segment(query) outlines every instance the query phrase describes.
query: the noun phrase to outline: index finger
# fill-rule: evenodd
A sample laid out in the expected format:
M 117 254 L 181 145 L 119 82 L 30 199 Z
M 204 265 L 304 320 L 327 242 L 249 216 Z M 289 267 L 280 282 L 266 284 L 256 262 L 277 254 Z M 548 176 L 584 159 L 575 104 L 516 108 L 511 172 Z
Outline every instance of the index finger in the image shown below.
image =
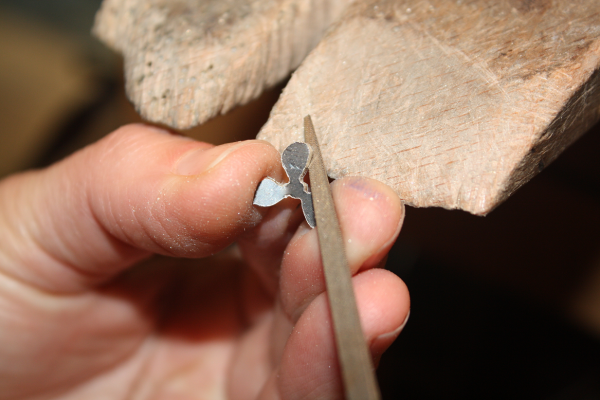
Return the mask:
M 182 257 L 201 257 L 213 254 L 231 243 L 242 233 L 258 224 L 263 215 L 251 204 L 258 182 L 268 175 L 281 180 L 282 174 L 278 151 L 265 141 L 246 141 L 215 147 L 142 125 L 132 125 L 120 129 L 104 139 L 44 171 L 28 173 L 14 177 L 0 184 L 0 219 L 15 245 L 4 248 L 6 257 L 13 262 L 6 263 L 7 272 L 49 290 L 75 290 L 91 283 L 102 282 L 151 253 Z

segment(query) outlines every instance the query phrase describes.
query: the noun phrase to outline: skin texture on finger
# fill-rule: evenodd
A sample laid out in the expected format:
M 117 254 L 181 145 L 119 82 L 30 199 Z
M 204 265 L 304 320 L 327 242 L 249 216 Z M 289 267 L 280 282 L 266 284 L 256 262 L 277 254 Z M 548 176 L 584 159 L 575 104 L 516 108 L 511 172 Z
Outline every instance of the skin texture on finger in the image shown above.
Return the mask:
M 260 278 L 266 290 L 274 297 L 279 286 L 279 272 L 284 251 L 301 223 L 305 221 L 299 200 L 287 198 L 269 208 L 261 223 L 252 231 L 248 234 L 241 236 L 237 243 L 244 257 Z
M 46 170 L 19 175 L 0 183 L 0 223 L 12 242 L 0 249 L 0 271 L 48 291 L 67 292 L 85 289 L 88 285 L 103 282 L 151 253 L 185 257 L 203 257 L 214 253 L 228 245 L 238 236 L 258 224 L 263 216 L 252 204 L 254 193 L 259 182 L 267 175 L 280 180 L 283 175 L 278 152 L 267 142 L 249 141 L 214 147 L 143 125 L 132 125 L 120 129 L 107 137 Z
M 270 314 L 245 333 L 240 339 L 233 360 L 229 374 L 228 393 L 228 398 L 234 400 L 254 400 L 260 392 L 264 384 L 267 380 L 273 368 L 269 358 L 269 350 L 270 334 L 274 315 Z
M 86 293 L 71 295 L 56 295 L 42 292 L 20 283 L 3 286 L 7 281 L 0 279 L 0 337 L 4 345 L 0 347 L 0 399 L 106 399 L 167 399 L 224 398 L 229 384 L 230 370 L 234 357 L 260 360 L 262 355 L 251 349 L 259 348 L 257 338 L 250 335 L 249 353 L 235 352 L 237 343 L 251 323 L 257 326 L 270 319 L 270 300 L 265 298 L 257 279 L 248 279 L 247 274 L 251 269 L 241 263 L 233 251 L 228 249 L 215 256 L 199 260 L 154 257 L 130 269 L 108 284 Z M 252 371 L 272 368 L 271 362 L 251 363 Z M 235 382 L 252 388 L 257 383 L 246 380 Z M 263 345 L 263 359 L 268 356 L 268 342 Z
M 404 219 L 404 207 L 397 195 L 387 186 L 377 181 L 366 178 L 348 177 L 332 183 L 332 190 L 335 204 L 346 249 L 346 254 L 352 274 L 377 266 L 386 256 L 397 237 Z M 290 319 L 295 322 L 304 309 L 316 296 L 325 291 L 325 284 L 316 230 L 309 230 L 302 225 L 286 249 L 281 268 L 281 299 L 283 307 Z
M 291 323 L 283 313 L 279 303 L 275 303 L 269 313 L 243 335 L 237 345 L 236 353 L 231 365 L 228 393 L 231 400 L 247 400 L 261 398 L 258 394 L 270 396 L 279 393 L 274 385 L 277 381 L 273 379 L 273 371 L 276 371 L 281 360 L 282 351 L 289 337 L 293 327 Z M 268 389 L 269 384 L 274 387 Z M 265 382 L 271 380 L 270 384 Z
M 146 311 L 156 308 L 156 300 L 170 274 L 167 269 L 157 270 L 149 265 L 141 275 L 139 270 L 121 276 L 109 286 L 93 291 L 67 296 L 41 291 L 20 281 L 0 278 L 0 339 L 3 344 L 0 348 L 0 398 L 26 398 L 42 392 L 49 396 L 63 391 L 74 383 L 83 382 L 96 374 L 127 360 L 140 345 L 151 330 L 156 320 Z
M 297 322 L 284 350 L 279 371 L 277 386 L 281 399 L 286 400 L 315 399 L 342 399 L 343 395 L 333 331 L 326 294 L 322 293 L 310 303 Z M 391 336 L 395 339 L 408 314 L 410 306 L 408 291 L 403 282 L 391 272 L 379 269 L 372 269 L 361 273 L 352 278 L 361 322 L 366 342 L 372 343 L 382 336 L 386 339 Z M 392 338 L 387 345 L 391 344 Z
M 278 369 L 272 372 L 256 400 L 281 400 L 279 391 L 277 387 L 279 373 Z

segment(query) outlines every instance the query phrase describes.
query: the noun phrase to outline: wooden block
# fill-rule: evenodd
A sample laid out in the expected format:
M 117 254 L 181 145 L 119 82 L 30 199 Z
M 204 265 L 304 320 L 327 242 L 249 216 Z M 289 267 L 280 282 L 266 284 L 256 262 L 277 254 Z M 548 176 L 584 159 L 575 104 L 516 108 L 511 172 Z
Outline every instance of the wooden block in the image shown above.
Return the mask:
M 94 33 L 113 48 L 124 54 L 128 96 L 145 119 L 182 129 L 198 125 L 218 114 L 226 112 L 236 105 L 245 103 L 259 96 L 264 90 L 285 78 L 317 44 L 332 21 L 336 19 L 351 0 L 262 0 L 258 1 L 238 0 L 105 0 L 97 15 Z
M 418 207 L 438 206 L 450 209 L 461 209 L 480 215 L 488 213 L 552 161 L 600 117 L 600 3 L 596 0 L 559 1 L 543 0 L 438 0 L 418 1 L 366 0 L 355 2 L 294 74 L 259 135 L 281 149 L 302 138 L 302 115 L 312 115 L 329 175 L 334 178 L 350 175 L 368 176 L 387 183 L 409 204 Z
M 144 118 L 179 128 L 191 127 L 255 97 L 294 69 L 346 6 L 345 13 L 295 73 L 259 137 L 275 144 L 280 150 L 302 137 L 301 117 L 312 114 L 330 177 L 349 175 L 369 176 L 389 184 L 409 205 L 465 209 L 475 214 L 487 214 L 556 157 L 599 118 L 600 4 L 597 0 L 558 1 L 546 0 L 362 0 L 347 7 L 350 0 L 221 1 L 105 0 L 97 18 L 95 33 L 125 55 L 128 94 Z

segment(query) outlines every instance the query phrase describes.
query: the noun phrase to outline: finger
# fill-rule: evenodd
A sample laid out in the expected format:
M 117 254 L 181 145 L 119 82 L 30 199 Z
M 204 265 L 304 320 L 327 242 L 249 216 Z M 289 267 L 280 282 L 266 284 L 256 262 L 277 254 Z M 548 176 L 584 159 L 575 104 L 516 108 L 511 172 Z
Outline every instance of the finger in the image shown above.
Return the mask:
M 228 379 L 228 386 L 227 388 L 228 398 L 238 400 L 249 400 L 256 399 L 262 388 L 272 371 L 272 365 L 270 361 L 268 352 L 272 319 L 272 315 L 268 315 L 249 330 L 243 334 L 238 342 L 236 350 L 232 358 Z
M 389 250 L 398 235 L 403 220 L 404 210 L 402 203 L 391 189 L 376 181 L 363 178 L 345 178 L 332 185 L 336 208 L 340 221 L 343 236 L 346 244 L 348 261 L 353 274 L 360 270 L 364 270 L 384 265 Z M 314 298 L 325 290 L 325 286 L 316 231 L 309 229 L 302 224 L 286 250 L 281 273 L 281 311 L 276 313 L 271 345 L 274 359 L 281 359 L 285 342 L 289 336 L 289 326 L 296 322 L 301 313 Z
M 377 181 L 365 178 L 349 177 L 333 182 L 332 189 L 336 208 L 345 245 L 347 258 L 352 274 L 374 267 L 384 259 L 396 239 L 401 227 L 404 215 L 404 208 L 398 196 L 387 186 Z M 281 297 L 283 308 L 292 321 L 296 320 L 305 308 L 314 298 L 325 290 L 325 284 L 317 234 L 317 230 L 310 230 L 302 224 L 286 250 L 281 269 Z
M 279 370 L 277 388 L 282 399 L 312 399 L 316 398 L 333 399 L 343 399 L 342 385 L 327 298 L 324 293 L 313 300 L 300 317 L 285 347 Z M 399 334 L 406 321 L 410 307 L 408 291 L 403 282 L 391 272 L 379 269 L 372 269 L 354 276 L 353 282 L 359 313 L 364 335 L 374 357 L 380 356 Z
M 279 287 L 279 273 L 284 251 L 288 245 L 299 225 L 305 221 L 299 200 L 288 198 L 269 208 L 260 224 L 248 234 L 241 236 L 237 243 L 247 263 L 259 277 L 265 290 L 274 297 Z
M 151 253 L 188 257 L 200 257 L 214 253 L 231 243 L 237 236 L 257 225 L 263 216 L 251 203 L 259 181 L 268 175 L 280 180 L 282 176 L 278 152 L 268 143 L 260 141 L 241 142 L 217 147 L 170 134 L 144 125 L 132 125 L 120 129 L 99 142 L 46 170 L 17 176 L 0 184 L 0 225 L 5 227 L 11 242 L 1 250 L 5 272 L 49 290 L 76 290 L 89 284 L 103 281 Z

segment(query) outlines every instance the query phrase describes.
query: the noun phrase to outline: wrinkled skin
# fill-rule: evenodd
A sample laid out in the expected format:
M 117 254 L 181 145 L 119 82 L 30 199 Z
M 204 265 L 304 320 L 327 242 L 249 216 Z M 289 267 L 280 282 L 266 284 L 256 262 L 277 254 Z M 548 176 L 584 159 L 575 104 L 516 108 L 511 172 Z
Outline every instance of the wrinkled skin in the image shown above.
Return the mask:
M 61 162 L 43 170 L 16 175 L 0 183 L 0 399 L 330 399 L 343 398 L 316 236 L 303 220 L 298 201 L 287 200 L 264 210 L 251 204 L 258 183 L 267 175 L 281 182 L 284 178 L 278 152 L 267 142 L 249 141 L 214 147 L 140 124 L 123 128 Z M 333 183 L 333 192 L 341 223 L 365 338 L 376 361 L 398 335 L 409 313 L 409 296 L 403 281 L 381 267 L 400 229 L 404 210 L 399 198 L 385 185 L 363 178 L 344 178 Z

